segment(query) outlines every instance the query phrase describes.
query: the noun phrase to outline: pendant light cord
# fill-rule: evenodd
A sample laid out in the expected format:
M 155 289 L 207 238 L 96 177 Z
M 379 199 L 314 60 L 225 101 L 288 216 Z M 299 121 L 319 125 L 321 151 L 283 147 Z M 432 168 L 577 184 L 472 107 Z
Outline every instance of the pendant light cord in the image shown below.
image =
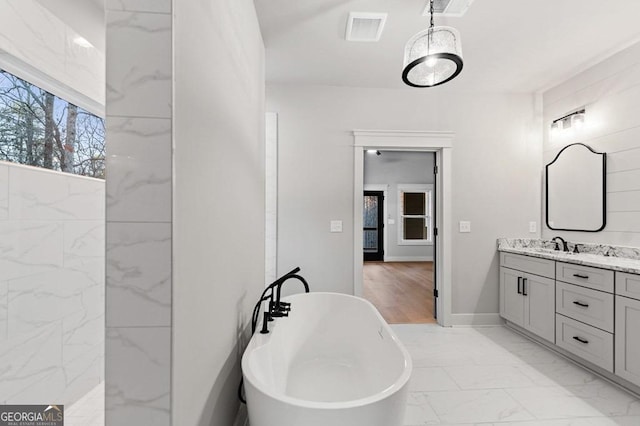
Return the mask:
M 434 23 L 434 0 L 430 0 L 430 25 L 427 37 L 427 57 L 430 53 L 431 49 L 431 44 L 433 35 Z
M 434 27 L 434 0 L 430 0 L 430 29 L 432 30 Z

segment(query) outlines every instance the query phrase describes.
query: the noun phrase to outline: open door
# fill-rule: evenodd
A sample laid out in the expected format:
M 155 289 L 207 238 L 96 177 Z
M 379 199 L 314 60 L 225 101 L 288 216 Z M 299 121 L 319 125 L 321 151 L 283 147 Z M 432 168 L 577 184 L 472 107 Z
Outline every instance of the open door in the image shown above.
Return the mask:
M 435 164 L 434 169 L 434 182 L 435 182 L 433 194 L 433 200 L 434 206 L 432 214 L 433 214 L 433 222 L 434 226 L 433 231 L 433 270 L 432 274 L 433 280 L 433 316 L 437 321 L 438 315 L 438 287 L 439 283 L 437 278 L 438 276 L 437 272 L 438 258 L 437 258 L 439 238 L 438 237 L 438 226 L 437 228 L 438 218 L 437 216 L 438 208 L 434 208 L 440 203 L 438 190 L 440 182 L 439 183 L 438 168 L 438 162 L 439 158 L 435 154 L 434 159 Z
M 364 191 L 363 206 L 363 239 L 364 261 L 384 261 L 384 235 L 383 231 L 384 223 L 384 213 L 383 209 L 384 199 L 384 195 L 383 191 Z

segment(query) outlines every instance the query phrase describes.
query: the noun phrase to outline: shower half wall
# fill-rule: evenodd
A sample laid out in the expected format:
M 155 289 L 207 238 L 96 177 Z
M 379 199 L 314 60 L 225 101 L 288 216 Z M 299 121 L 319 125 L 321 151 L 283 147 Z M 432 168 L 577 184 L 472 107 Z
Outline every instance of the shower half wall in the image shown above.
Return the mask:
M 0 161 L 0 404 L 70 404 L 100 383 L 104 375 L 104 323 L 105 181 Z

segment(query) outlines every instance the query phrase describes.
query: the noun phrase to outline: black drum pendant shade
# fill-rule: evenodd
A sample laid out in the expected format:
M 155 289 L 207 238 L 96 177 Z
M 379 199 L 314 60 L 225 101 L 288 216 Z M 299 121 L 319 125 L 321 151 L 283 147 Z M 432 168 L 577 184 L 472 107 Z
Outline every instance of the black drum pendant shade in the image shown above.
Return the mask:
M 405 83 L 412 87 L 433 87 L 447 82 L 456 77 L 462 70 L 463 64 L 460 33 L 454 28 L 445 26 L 433 26 L 433 0 L 431 0 L 431 24 L 429 28 L 418 33 L 408 40 L 405 47 L 404 64 L 402 78 Z

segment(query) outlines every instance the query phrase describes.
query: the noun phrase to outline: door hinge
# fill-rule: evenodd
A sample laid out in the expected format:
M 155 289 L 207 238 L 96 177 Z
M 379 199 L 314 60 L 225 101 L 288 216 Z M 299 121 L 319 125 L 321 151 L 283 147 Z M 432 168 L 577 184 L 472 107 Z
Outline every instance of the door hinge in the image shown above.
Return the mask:
M 436 289 L 434 289 L 433 293 L 434 297 L 436 297 L 437 299 L 438 295 L 438 290 Z
M 438 236 L 438 228 L 436 228 L 438 227 L 434 228 L 434 236 Z
M 434 174 L 438 174 L 438 166 L 434 166 Z

